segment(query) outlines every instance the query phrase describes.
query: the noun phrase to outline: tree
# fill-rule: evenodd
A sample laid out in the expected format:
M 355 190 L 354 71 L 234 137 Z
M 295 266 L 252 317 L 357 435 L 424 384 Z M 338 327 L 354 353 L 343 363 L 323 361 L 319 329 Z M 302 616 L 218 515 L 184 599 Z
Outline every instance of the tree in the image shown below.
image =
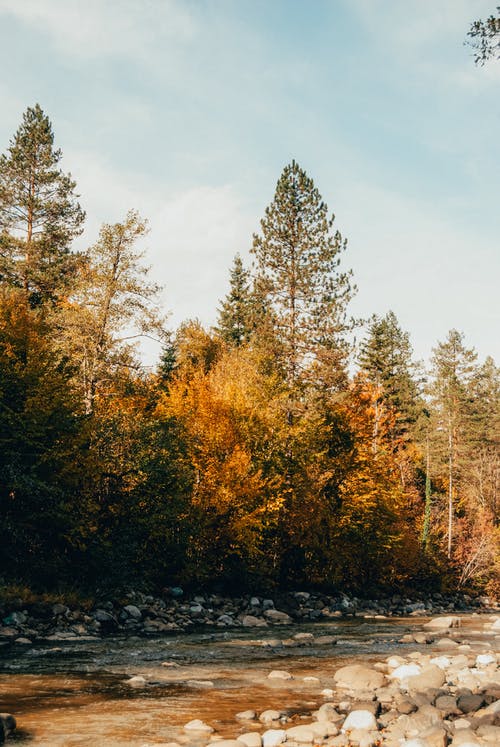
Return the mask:
M 500 6 L 497 6 L 496 15 L 491 14 L 485 21 L 480 19 L 473 22 L 467 35 L 472 40 L 467 43 L 476 50 L 475 59 L 475 63 L 483 65 L 487 61 L 492 58 L 500 59 Z
M 419 394 L 416 379 L 416 367 L 412 360 L 412 350 L 408 333 L 403 332 L 394 313 L 390 311 L 382 318 L 374 315 L 371 320 L 367 336 L 362 344 L 359 359 L 360 367 L 372 384 L 379 390 L 378 407 L 383 404 L 391 409 L 395 416 L 395 426 L 390 435 L 394 443 L 398 439 L 408 440 L 408 432 L 411 425 L 417 418 L 419 402 Z M 378 420 L 376 407 L 374 423 L 374 448 L 377 449 L 378 433 Z
M 252 330 L 252 295 L 250 287 L 250 272 L 245 269 L 241 257 L 237 254 L 230 272 L 230 290 L 219 310 L 218 323 L 216 329 L 227 345 L 237 347 L 249 341 Z
M 163 320 L 160 316 L 155 302 L 159 287 L 148 279 L 149 268 L 141 263 L 145 253 L 135 247 L 136 243 L 146 234 L 148 224 L 134 211 L 130 211 L 122 223 L 104 224 L 100 232 L 98 240 L 84 255 L 84 269 L 79 284 L 59 315 L 60 334 L 59 345 L 67 352 L 78 371 L 77 380 L 87 414 L 91 412 L 98 389 L 110 379 L 112 373 L 135 365 L 134 344 L 141 337 L 155 334 L 161 338 L 163 334 Z
M 465 436 L 467 427 L 469 388 L 476 358 L 475 350 L 464 347 L 463 335 L 456 330 L 451 330 L 446 340 L 433 350 L 430 393 L 434 411 L 436 434 L 436 446 L 443 456 L 447 466 L 448 519 L 447 524 L 447 556 L 451 558 L 452 550 L 453 521 L 455 510 L 455 503 Z
M 252 251 L 255 257 L 256 269 L 255 286 L 266 311 L 266 320 L 271 332 L 275 355 L 284 372 L 285 378 L 291 390 L 314 379 L 318 381 L 328 368 L 329 381 L 344 382 L 344 366 L 347 350 L 344 333 L 350 328 L 346 310 L 354 291 L 350 281 L 351 272 L 339 272 L 340 256 L 346 245 L 339 232 L 333 232 L 334 216 L 328 217 L 328 210 L 312 180 L 293 160 L 283 171 L 277 185 L 273 201 L 266 209 L 261 225 L 261 234 L 254 235 Z
M 81 233 L 85 215 L 74 194 L 75 182 L 58 167 L 62 156 L 60 149 L 53 148 L 54 140 L 51 123 L 38 104 L 24 112 L 22 123 L 11 141 L 7 154 L 0 157 L 0 280 L 9 285 L 21 287 L 30 303 L 35 304 L 64 295 L 71 286 L 78 259 L 70 251 L 72 240 Z

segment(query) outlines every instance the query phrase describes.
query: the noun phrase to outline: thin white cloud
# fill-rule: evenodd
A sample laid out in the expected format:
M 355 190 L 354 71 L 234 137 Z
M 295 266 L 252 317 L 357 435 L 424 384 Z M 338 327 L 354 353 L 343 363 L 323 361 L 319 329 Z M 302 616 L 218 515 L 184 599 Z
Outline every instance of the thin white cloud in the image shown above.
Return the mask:
M 141 2 L 134 0 L 88 0 L 84 3 L 78 0 L 1 0 L 0 14 L 8 15 L 51 36 L 58 47 L 68 55 L 84 58 L 108 57 L 113 56 L 146 58 L 151 47 L 165 40 L 188 41 L 194 37 L 196 30 L 194 21 L 186 6 L 176 0 L 148 0 Z

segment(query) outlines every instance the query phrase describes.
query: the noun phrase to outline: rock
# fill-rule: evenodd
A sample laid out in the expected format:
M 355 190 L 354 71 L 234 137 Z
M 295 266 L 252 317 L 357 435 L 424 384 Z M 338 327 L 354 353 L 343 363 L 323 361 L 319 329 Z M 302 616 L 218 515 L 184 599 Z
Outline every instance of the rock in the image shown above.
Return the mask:
M 484 701 L 483 696 L 476 694 L 468 694 L 460 695 L 457 700 L 457 705 L 459 709 L 462 713 L 468 713 L 477 711 L 484 705 Z
M 142 618 L 142 614 L 138 607 L 134 605 L 130 604 L 126 606 L 125 605 L 124 610 L 127 614 L 127 616 L 139 622 Z
M 310 726 L 303 725 L 299 725 L 290 728 L 286 730 L 286 736 L 287 740 L 292 740 L 298 743 L 312 743 L 315 738 L 315 734 Z
M 11 734 L 15 731 L 17 725 L 16 720 L 14 716 L 8 713 L 0 713 L 0 742 L 2 742 Z
M 246 747 L 245 743 L 239 739 L 218 739 L 211 742 L 219 747 Z
M 450 695 L 441 695 L 436 698 L 434 705 L 442 712 L 444 717 L 446 718 L 451 715 L 460 715 L 461 713 L 460 709 L 457 707 L 457 703 L 456 698 Z
M 445 673 L 440 667 L 433 665 L 428 665 L 422 669 L 421 673 L 408 678 L 407 683 L 408 689 L 411 691 L 420 691 L 425 692 L 434 688 L 440 688 L 445 681 Z
M 432 619 L 423 625 L 424 630 L 440 630 L 453 628 L 460 627 L 461 623 L 461 618 L 456 616 L 445 616 L 441 617 L 437 617 Z
M 287 613 L 274 609 L 268 609 L 264 611 L 264 617 L 268 620 L 273 623 L 280 624 L 289 624 L 293 622 L 291 617 Z
M 58 603 L 57 603 L 52 606 L 52 615 L 57 617 L 58 616 L 65 615 L 69 610 L 69 609 L 66 605 Z
M 439 726 L 432 726 L 422 732 L 419 736 L 424 740 L 425 744 L 429 747 L 447 747 L 448 742 L 447 733 L 445 729 Z
M 214 687 L 214 682 L 207 680 L 187 680 L 186 683 L 187 686 L 193 688 L 197 688 L 201 689 L 210 688 Z
M 450 638 L 442 638 L 435 642 L 434 647 L 443 650 L 448 650 L 458 648 L 459 643 Z
M 497 617 L 491 625 L 490 629 L 493 630 L 500 630 L 500 616 L 498 619 Z
M 283 712 L 275 710 L 269 709 L 262 712 L 259 716 L 259 721 L 262 723 L 268 723 L 280 720 L 283 714 Z
M 412 739 L 406 740 L 401 743 L 401 747 L 428 747 L 428 743 L 422 739 L 420 738 L 416 738 Z
M 262 607 L 264 611 L 271 610 L 269 609 L 274 609 L 275 605 L 274 606 L 274 601 L 270 599 L 264 599 L 262 603 Z
M 262 741 L 263 747 L 276 747 L 280 744 L 286 741 L 287 737 L 286 731 L 282 730 L 275 729 L 271 729 L 264 732 L 262 736 Z
M 320 694 L 324 697 L 327 698 L 333 698 L 334 694 L 334 690 L 330 688 L 324 688 L 321 692 Z
M 256 617 L 251 615 L 244 615 L 241 619 L 241 623 L 243 627 L 267 627 L 266 621 L 261 618 Z
M 303 632 L 301 633 L 296 633 L 296 634 L 292 636 L 294 640 L 300 643 L 310 643 L 314 641 L 314 635 L 311 633 L 307 633 Z
M 209 733 L 213 733 L 214 729 L 201 720 L 200 719 L 196 719 L 191 721 L 184 725 L 184 730 L 188 731 L 192 731 Z
M 315 639 L 315 644 L 320 645 L 334 645 L 337 643 L 337 639 L 335 636 L 327 635 L 323 635 L 316 638 Z
M 4 625 L 9 626 L 21 626 L 25 624 L 27 620 L 27 615 L 25 612 L 17 611 L 13 612 L 3 619 Z
M 145 678 L 140 675 L 139 675 L 131 677 L 129 680 L 127 680 L 125 684 L 129 685 L 131 687 L 137 688 L 141 687 L 145 687 L 147 683 Z
M 485 654 L 479 654 L 476 658 L 476 666 L 485 667 L 491 664 L 496 664 L 496 656 L 493 654 L 487 653 Z
M 386 681 L 385 675 L 373 669 L 360 665 L 349 665 L 340 668 L 334 675 L 334 679 L 340 687 L 355 690 L 375 690 L 384 685 Z
M 255 720 L 256 718 L 256 712 L 253 710 L 245 710 L 247 711 L 240 712 L 235 715 L 235 718 L 239 720 Z
M 32 640 L 27 638 L 22 637 L 20 637 L 15 640 L 15 644 L 26 645 L 32 645 Z
M 403 664 L 394 669 L 389 675 L 390 679 L 395 679 L 401 681 L 405 681 L 409 678 L 420 674 L 422 670 L 421 666 L 415 663 L 409 664 Z
M 268 675 L 268 679 L 289 680 L 294 679 L 292 674 L 286 671 L 282 670 L 272 670 Z
M 357 729 L 368 730 L 368 731 L 377 730 L 377 724 L 374 714 L 367 710 L 353 710 L 348 715 L 343 724 L 342 729 L 343 733 L 349 730 Z
M 248 732 L 238 736 L 238 741 L 242 742 L 246 747 L 262 747 L 262 739 L 261 735 L 257 732 Z
M 333 722 L 341 720 L 342 716 L 338 712 L 333 705 L 329 703 L 326 703 L 321 705 L 317 712 L 313 715 L 319 723 L 329 722 Z
M 307 676 L 303 678 L 303 682 L 306 684 L 311 685 L 320 685 L 320 679 L 316 677 L 312 676 Z
M 216 622 L 219 624 L 230 626 L 235 624 L 233 618 L 226 614 L 223 614 L 217 618 Z

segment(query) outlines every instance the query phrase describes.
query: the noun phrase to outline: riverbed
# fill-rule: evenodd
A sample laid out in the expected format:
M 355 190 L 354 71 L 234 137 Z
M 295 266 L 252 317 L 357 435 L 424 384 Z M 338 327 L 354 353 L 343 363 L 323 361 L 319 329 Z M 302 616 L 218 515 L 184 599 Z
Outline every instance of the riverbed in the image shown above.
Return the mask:
M 160 638 L 110 638 L 93 640 L 41 643 L 32 646 L 12 645 L 0 648 L 0 711 L 15 714 L 19 727 L 12 743 L 41 747 L 157 745 L 175 741 L 193 743 L 182 727 L 194 717 L 208 722 L 220 736 L 234 737 L 242 728 L 235 716 L 238 712 L 250 709 L 260 712 L 269 708 L 284 709 L 297 720 L 324 703 L 323 688 L 333 687 L 333 673 L 345 663 L 377 661 L 391 654 L 425 649 L 424 645 L 398 643 L 404 634 L 420 631 L 426 618 L 397 618 L 377 619 L 360 617 L 323 623 L 254 629 L 220 629 Z M 472 640 L 479 635 L 481 616 L 472 615 L 465 618 L 461 634 Z M 268 680 L 269 671 L 277 669 L 289 671 L 293 680 Z M 314 637 L 310 642 L 293 638 L 297 633 L 312 633 Z M 132 676 L 141 677 L 134 686 L 128 683 Z

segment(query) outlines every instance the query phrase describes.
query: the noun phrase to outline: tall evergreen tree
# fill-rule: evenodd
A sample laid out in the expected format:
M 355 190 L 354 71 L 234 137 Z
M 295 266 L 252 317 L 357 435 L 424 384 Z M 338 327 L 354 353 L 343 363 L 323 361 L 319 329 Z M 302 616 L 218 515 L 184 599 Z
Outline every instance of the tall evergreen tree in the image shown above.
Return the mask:
M 430 388 L 435 424 L 435 451 L 446 464 L 448 505 L 447 538 L 447 555 L 451 558 L 452 550 L 453 523 L 461 470 L 463 452 L 470 412 L 470 385 L 477 356 L 474 350 L 465 347 L 462 333 L 451 329 L 446 340 L 438 345 L 433 351 Z
M 60 149 L 54 149 L 54 138 L 51 123 L 38 104 L 24 112 L 22 123 L 12 139 L 6 155 L 0 156 L 0 280 L 5 283 L 22 288 L 32 305 L 65 293 L 70 284 L 76 265 L 76 259 L 70 250 L 72 240 L 81 233 L 85 215 L 74 194 L 75 182 L 58 167 L 62 156 Z
M 379 396 L 375 405 L 379 410 L 382 404 L 394 413 L 394 426 L 390 430 L 391 439 L 394 443 L 398 440 L 408 438 L 410 427 L 416 420 L 421 407 L 415 365 L 412 359 L 412 349 L 408 333 L 402 330 L 395 314 L 391 310 L 383 317 L 373 316 L 368 330 L 368 334 L 362 344 L 359 359 L 360 367 L 370 382 L 376 386 L 379 392 Z M 377 426 L 378 420 L 376 411 L 374 422 L 374 448 L 377 449 Z
M 346 245 L 339 232 L 333 230 L 334 217 L 328 215 L 328 209 L 312 180 L 293 160 L 283 171 L 277 185 L 273 201 L 266 209 L 261 225 L 261 233 L 254 235 L 252 251 L 255 257 L 256 271 L 255 285 L 257 294 L 262 298 L 268 324 L 272 331 L 276 357 L 283 367 L 287 384 L 293 389 L 328 371 L 330 380 L 342 378 L 347 350 L 345 334 L 349 326 L 347 307 L 354 291 L 350 281 L 351 273 L 339 271 L 340 257 Z
M 252 295 L 250 287 L 250 272 L 244 267 L 241 257 L 237 254 L 230 272 L 230 290 L 219 310 L 218 323 L 216 328 L 223 339 L 230 347 L 239 347 L 250 339 L 252 328 Z

